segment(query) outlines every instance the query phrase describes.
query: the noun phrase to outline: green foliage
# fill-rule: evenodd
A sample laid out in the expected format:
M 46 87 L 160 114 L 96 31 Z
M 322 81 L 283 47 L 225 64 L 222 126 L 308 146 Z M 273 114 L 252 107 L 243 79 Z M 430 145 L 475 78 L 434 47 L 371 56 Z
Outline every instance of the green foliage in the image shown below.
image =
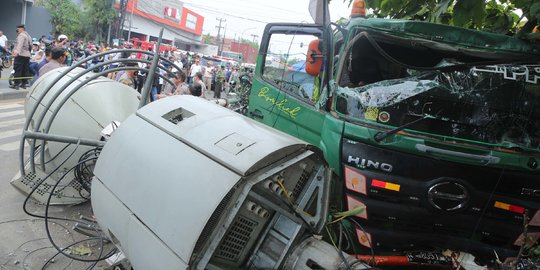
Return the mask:
M 51 17 L 50 21 L 54 28 L 55 32 L 64 34 L 70 37 L 78 37 L 84 33 L 83 29 L 83 25 L 80 19 L 81 15 L 81 11 L 79 7 L 70 0 L 39 0 L 41 1 L 36 1 L 36 5 L 41 5 L 47 9 Z
M 519 16 L 515 13 L 511 12 L 511 6 L 506 6 L 499 4 L 495 1 L 489 1 L 486 7 L 486 16 L 484 24 L 484 28 L 489 31 L 504 34 L 511 32 L 514 32 L 517 25 L 515 22 L 519 21 Z
M 470 28 L 474 28 L 478 29 L 482 27 L 485 17 L 486 17 L 485 4 L 484 0 L 469 0 L 465 1 L 461 0 L 462 1 L 457 1 L 453 8 L 453 25 L 463 27 Z
M 535 2 L 537 3 L 532 4 L 529 10 L 529 15 L 530 13 L 531 17 L 536 17 L 534 18 L 539 19 L 540 17 L 540 2 Z
M 532 247 L 528 248 L 527 251 L 528 254 L 532 261 L 536 263 L 540 263 L 540 247 L 539 245 L 535 243 Z
M 84 0 L 84 9 L 83 13 L 84 21 L 88 22 L 87 27 L 87 32 L 94 36 L 96 40 L 100 41 L 105 39 L 109 24 L 111 24 L 115 17 L 116 13 L 112 5 L 112 0 Z
M 208 34 L 203 35 L 202 40 L 205 44 L 213 44 L 214 42 L 214 38 L 209 34 L 211 33 L 206 33 Z
M 104 40 L 108 27 L 114 20 L 116 13 L 112 5 L 112 0 L 84 0 L 84 9 L 77 5 L 71 0 L 36 0 L 35 4 L 46 8 L 51 16 L 51 23 L 55 29 L 55 32 L 67 35 L 70 39 L 77 38 L 87 38 L 99 40 Z
M 415 20 L 446 24 L 462 27 L 506 34 L 516 34 L 531 37 L 532 35 L 523 33 L 530 33 L 540 20 L 540 1 L 536 0 L 366 0 L 366 5 L 371 11 L 373 17 Z M 354 0 L 342 0 L 351 4 Z

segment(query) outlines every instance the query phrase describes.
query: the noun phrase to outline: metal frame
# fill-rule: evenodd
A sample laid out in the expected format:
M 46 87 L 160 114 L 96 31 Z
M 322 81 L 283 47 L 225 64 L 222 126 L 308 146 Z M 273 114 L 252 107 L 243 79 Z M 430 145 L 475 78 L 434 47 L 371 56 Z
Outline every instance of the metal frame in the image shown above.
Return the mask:
M 142 91 L 139 109 L 146 104 L 151 92 L 152 84 L 155 74 L 169 83 L 173 84 L 167 77 L 156 72 L 158 68 L 165 71 L 169 74 L 175 74 L 157 63 L 161 60 L 171 65 L 178 70 L 182 70 L 171 61 L 159 55 L 159 48 L 155 52 L 133 49 L 122 49 L 103 52 L 90 56 L 81 60 L 76 64 L 63 71 L 59 76 L 52 81 L 38 98 L 27 116 L 24 126 L 20 142 L 19 155 L 20 171 L 22 176 L 26 175 L 25 168 L 24 151 L 25 146 L 24 143 L 26 139 L 32 139 L 30 143 L 30 168 L 33 173 L 35 170 L 36 140 L 42 140 L 42 146 L 48 141 L 54 141 L 68 143 L 79 140 L 81 145 L 96 146 L 103 146 L 103 142 L 97 140 L 76 138 L 74 137 L 51 134 L 48 134 L 53 121 L 60 109 L 74 93 L 91 81 L 103 75 L 113 72 L 124 70 L 131 70 L 146 71 L 148 75 Z M 39 116 L 33 131 L 29 130 L 30 124 L 38 108 L 51 89 L 66 75 L 75 69 L 88 62 L 96 58 L 111 54 L 122 53 L 124 52 L 137 53 L 154 56 L 152 61 L 140 59 L 125 59 L 109 60 L 89 68 L 78 74 L 63 85 L 59 89 L 45 106 L 43 113 Z M 142 63 L 151 64 L 150 68 L 130 67 L 118 67 L 105 70 L 95 74 L 76 85 L 60 103 L 54 111 L 49 119 L 43 132 L 39 132 L 46 114 L 62 92 L 75 81 L 97 68 L 117 63 Z M 162 41 L 163 27 L 160 32 L 156 48 L 160 47 Z M 45 152 L 41 151 L 40 159 L 42 166 L 45 162 Z

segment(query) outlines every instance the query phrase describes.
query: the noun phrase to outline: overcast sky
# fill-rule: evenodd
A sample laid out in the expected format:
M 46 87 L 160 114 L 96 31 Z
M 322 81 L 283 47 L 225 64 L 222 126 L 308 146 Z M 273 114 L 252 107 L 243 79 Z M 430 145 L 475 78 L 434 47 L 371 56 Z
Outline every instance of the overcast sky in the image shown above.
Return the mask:
M 206 0 L 182 0 L 187 8 L 191 9 L 205 17 L 203 30 L 203 34 L 209 33 L 215 36 L 217 33 L 218 18 L 223 18 L 227 21 L 221 24 L 227 28 L 225 34 L 227 38 L 238 38 L 241 36 L 246 39 L 253 40 L 252 34 L 257 35 L 256 39 L 260 40 L 266 24 L 272 22 L 297 22 L 314 23 L 309 13 L 308 8 L 309 0 Z M 341 17 L 349 17 L 350 11 L 347 5 L 349 1 L 343 2 L 343 0 L 332 0 L 330 4 L 330 15 L 332 21 L 335 21 Z M 221 29 L 222 36 L 225 29 Z

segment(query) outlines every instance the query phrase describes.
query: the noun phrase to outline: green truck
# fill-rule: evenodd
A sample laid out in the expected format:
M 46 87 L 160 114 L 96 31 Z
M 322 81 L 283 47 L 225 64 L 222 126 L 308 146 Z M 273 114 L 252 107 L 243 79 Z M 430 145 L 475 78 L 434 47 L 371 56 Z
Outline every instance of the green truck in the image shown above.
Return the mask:
M 251 118 L 309 142 L 319 148 L 334 172 L 332 210 L 341 211 L 366 207 L 353 217 L 363 228 L 350 227 L 345 236 L 352 244 L 345 248 L 350 252 L 361 254 L 397 252 L 454 250 L 472 253 L 479 262 L 487 263 L 518 255 L 525 222 L 529 236 L 538 237 L 540 220 L 540 45 L 508 36 L 422 22 L 354 17 L 341 26 L 276 23 L 268 24 L 263 36 L 253 80 L 247 114 Z

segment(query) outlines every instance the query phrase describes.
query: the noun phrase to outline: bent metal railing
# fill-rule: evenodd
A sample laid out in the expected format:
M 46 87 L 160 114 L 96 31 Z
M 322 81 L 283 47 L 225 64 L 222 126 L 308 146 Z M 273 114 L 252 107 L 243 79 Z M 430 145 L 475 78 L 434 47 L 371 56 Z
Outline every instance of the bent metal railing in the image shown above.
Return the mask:
M 31 172 L 35 173 L 35 161 L 37 140 L 41 141 L 40 145 L 44 146 L 47 141 L 52 141 L 66 143 L 72 143 L 77 142 L 81 145 L 102 147 L 106 142 L 92 139 L 73 137 L 49 133 L 52 124 L 59 111 L 68 100 L 72 96 L 85 85 L 95 79 L 113 72 L 125 70 L 133 70 L 147 72 L 147 77 L 141 93 L 141 99 L 138 107 L 140 108 L 147 104 L 150 97 L 154 76 L 158 76 L 168 83 L 172 84 L 174 83 L 159 71 L 163 70 L 167 74 L 174 75 L 174 73 L 158 63 L 160 60 L 179 70 L 182 70 L 171 61 L 159 55 L 159 49 L 153 52 L 135 49 L 118 49 L 99 53 L 85 58 L 66 69 L 49 84 L 39 96 L 27 114 L 20 142 L 19 155 L 21 177 L 26 175 L 24 154 L 25 148 L 25 141 L 29 140 L 29 160 Z M 100 63 L 91 67 L 87 67 L 84 71 L 74 75 L 69 81 L 60 86 L 59 90 L 55 92 L 44 106 L 43 112 L 34 119 L 35 114 L 46 96 L 63 77 L 75 69 L 81 67 L 88 62 L 94 59 L 108 55 L 118 53 L 138 53 L 154 57 L 152 61 L 141 59 L 127 59 L 123 58 L 110 60 Z M 93 74 L 74 86 L 60 101 L 52 112 L 50 118 L 44 123 L 45 115 L 51 112 L 50 109 L 63 91 L 74 83 L 80 78 L 91 72 Z M 151 67 L 145 68 L 137 66 L 122 66 L 108 69 L 95 73 L 92 71 L 114 64 L 121 64 L 124 63 L 143 63 Z M 40 151 L 40 164 L 42 169 L 45 170 L 45 151 Z M 163 29 L 161 29 L 156 47 L 159 48 L 162 40 Z M 29 130 L 32 120 L 34 120 L 33 130 Z M 43 124 L 45 124 L 43 131 L 40 131 Z

